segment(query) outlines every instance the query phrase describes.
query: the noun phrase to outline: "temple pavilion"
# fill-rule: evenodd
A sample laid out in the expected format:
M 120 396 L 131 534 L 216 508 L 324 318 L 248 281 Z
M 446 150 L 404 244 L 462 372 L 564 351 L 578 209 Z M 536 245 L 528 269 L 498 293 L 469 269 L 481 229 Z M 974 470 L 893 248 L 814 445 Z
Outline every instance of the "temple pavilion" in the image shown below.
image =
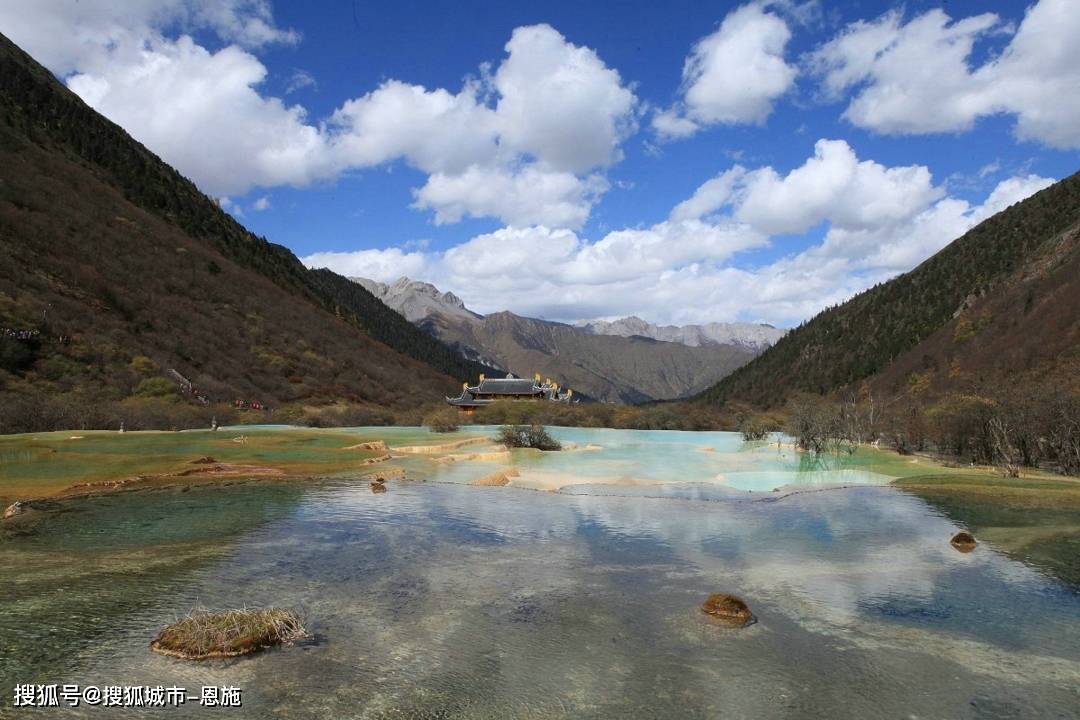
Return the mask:
M 461 394 L 456 398 L 445 398 L 448 404 L 467 412 L 499 400 L 524 400 L 566 402 L 572 402 L 573 392 L 570 388 L 563 390 L 549 378 L 542 382 L 539 372 L 531 379 L 518 378 L 511 373 L 504 378 L 486 378 L 485 374 L 480 375 L 478 384 L 471 386 L 465 381 Z

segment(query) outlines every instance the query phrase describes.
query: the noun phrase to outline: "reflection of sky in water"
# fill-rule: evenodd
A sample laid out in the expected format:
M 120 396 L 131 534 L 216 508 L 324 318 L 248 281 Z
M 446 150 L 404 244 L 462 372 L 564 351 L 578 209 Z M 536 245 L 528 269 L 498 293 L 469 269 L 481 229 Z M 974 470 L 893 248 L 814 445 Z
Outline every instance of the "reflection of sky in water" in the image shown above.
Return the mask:
M 113 496 L 70 505 L 33 534 L 0 544 L 7 579 L 0 591 L 0 680 L 8 691 L 14 682 L 235 684 L 245 689 L 245 708 L 229 717 L 522 717 L 1075 717 L 1080 676 L 1080 596 L 984 545 L 966 556 L 947 545 L 954 526 L 919 500 L 889 488 L 869 487 L 739 502 L 565 494 L 390 481 L 388 493 L 374 496 L 364 483 L 340 479 L 308 485 L 281 483 Z M 158 628 L 197 602 L 213 607 L 274 604 L 301 608 L 318 637 L 312 642 L 236 661 L 188 664 L 153 655 L 145 647 Z M 717 590 L 737 592 L 752 605 L 760 623 L 739 632 L 715 625 L 697 609 L 706 595 Z M 159 717 L 202 717 L 197 708 L 163 710 Z

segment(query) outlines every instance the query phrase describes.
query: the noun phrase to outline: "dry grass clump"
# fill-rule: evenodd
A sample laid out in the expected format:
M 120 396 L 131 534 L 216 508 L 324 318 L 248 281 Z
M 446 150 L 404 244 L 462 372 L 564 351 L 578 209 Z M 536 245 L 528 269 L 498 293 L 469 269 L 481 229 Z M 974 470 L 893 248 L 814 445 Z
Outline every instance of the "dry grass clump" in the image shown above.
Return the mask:
M 424 418 L 423 422 L 432 432 L 439 433 L 446 433 L 455 432 L 460 429 L 460 415 L 459 411 L 449 408 L 444 408 Z
M 149 645 L 152 650 L 161 654 L 191 660 L 239 656 L 306 637 L 307 633 L 299 616 L 292 611 L 279 608 L 257 609 L 236 609 L 219 612 L 196 608 L 185 617 L 165 627 Z
M 953 547 L 961 552 L 966 553 L 970 552 L 975 549 L 977 542 L 971 533 L 964 531 L 959 531 L 949 540 Z
M 732 625 L 744 626 L 753 622 L 755 618 L 748 606 L 742 599 L 736 596 L 723 593 L 714 593 L 709 596 L 702 607 L 703 612 L 720 619 Z

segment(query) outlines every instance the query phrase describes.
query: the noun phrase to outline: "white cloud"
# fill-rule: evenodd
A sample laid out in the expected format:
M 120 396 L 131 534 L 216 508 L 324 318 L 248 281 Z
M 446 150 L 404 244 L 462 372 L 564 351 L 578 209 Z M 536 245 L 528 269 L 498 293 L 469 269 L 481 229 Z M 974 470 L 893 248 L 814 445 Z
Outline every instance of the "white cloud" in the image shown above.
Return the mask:
M 519 170 L 475 165 L 458 174 L 434 173 L 424 186 L 416 190 L 414 207 L 435 210 L 435 224 L 455 223 L 467 216 L 479 217 L 495 216 L 512 225 L 544 224 L 559 227 L 578 228 L 586 221 L 593 205 L 608 188 L 608 182 L 599 174 L 581 178 L 569 172 L 544 171 L 532 164 Z
M 512 224 L 539 224 L 574 228 L 582 226 L 595 202 L 609 187 L 598 171 L 621 159 L 620 143 L 635 129 L 636 98 L 613 69 L 607 68 L 593 50 L 573 45 L 548 25 L 517 28 L 505 48 L 508 55 L 496 70 L 480 80 L 468 80 L 459 93 L 390 81 L 365 96 L 345 103 L 331 118 L 335 150 L 347 163 L 363 167 L 402 158 L 430 175 L 425 185 L 416 191 L 415 207 L 434 210 L 437 223 L 453 223 L 467 216 L 493 216 Z M 497 98 L 493 106 L 484 101 L 489 94 Z
M 676 220 L 697 219 L 714 212 L 729 203 L 735 192 L 737 185 L 746 177 L 746 169 L 739 164 L 700 185 L 691 198 L 680 203 L 672 210 L 671 219 Z
M 691 198 L 675 207 L 672 218 L 701 217 L 730 206 L 735 218 L 770 235 L 797 234 L 827 220 L 833 227 L 850 228 L 879 227 L 904 221 L 914 216 L 943 194 L 943 190 L 934 186 L 929 170 L 923 166 L 886 167 L 872 161 L 860 161 L 850 146 L 842 140 L 820 140 L 815 144 L 815 155 L 783 177 L 770 166 L 749 171 L 738 165 L 701 185 Z
M 365 95 L 344 102 L 325 122 L 312 122 L 303 108 L 260 92 L 268 70 L 249 50 L 273 42 L 294 42 L 297 33 L 276 28 L 266 0 L 168 0 L 158 4 L 136 0 L 116 6 L 93 0 L 77 3 L 49 0 L 35 4 L 24 19 L 12 0 L 0 0 L 0 24 L 17 28 L 14 39 L 64 77 L 72 90 L 213 195 L 242 195 L 254 187 L 299 186 L 335 178 L 343 172 L 402 160 L 430 176 L 416 192 L 415 207 L 433 210 L 437 223 L 455 222 L 466 216 L 493 216 L 508 223 L 579 227 L 608 186 L 601 173 L 622 157 L 620 143 L 636 129 L 637 100 L 615 70 L 608 68 L 593 50 L 572 44 L 548 24 L 516 28 L 505 47 L 507 55 L 493 70 L 484 65 L 480 79 L 467 79 L 460 90 L 430 89 L 390 79 Z M 211 29 L 227 46 L 208 51 L 188 35 L 166 36 L 173 29 Z M 310 84 L 310 75 L 293 73 L 285 93 Z
M 1080 16 L 1072 0 L 1042 0 L 1032 6 L 1003 51 L 976 68 L 968 64 L 975 44 L 991 36 L 1014 31 L 990 12 L 954 21 L 942 10 L 933 10 L 903 23 L 901 13 L 894 10 L 871 22 L 859 21 L 848 26 L 840 35 L 810 55 L 810 64 L 820 76 L 827 95 L 839 99 L 849 92 L 855 93 L 843 116 L 857 126 L 893 135 L 968 131 L 980 117 L 1003 113 L 1017 116 L 1016 133 L 1022 139 L 1035 140 L 1054 147 L 1080 148 L 1080 125 L 1074 120 L 1080 113 L 1080 45 L 1074 41 L 1080 34 Z
M 174 41 L 157 38 L 132 55 L 119 48 L 106 51 L 110 57 L 96 72 L 74 74 L 67 84 L 89 104 L 112 119 L 211 194 L 242 195 L 253 186 L 302 185 L 334 175 L 338 167 L 320 130 L 306 123 L 304 108 L 286 105 L 276 98 L 264 98 L 254 88 L 265 79 L 266 68 L 251 54 L 231 44 L 213 54 L 185 35 Z
M 784 175 L 769 167 L 747 169 L 737 166 L 702 184 L 690 199 L 674 207 L 668 220 L 647 227 L 619 229 L 591 242 L 570 230 L 537 226 L 504 228 L 472 239 L 446 251 L 404 254 L 397 249 L 305 257 L 307 265 L 325 264 L 350 274 L 390 279 L 403 275 L 419 277 L 460 295 L 472 309 L 485 313 L 506 309 L 522 314 L 566 321 L 639 315 L 655 321 L 680 323 L 746 319 L 790 325 L 921 262 L 982 220 L 1050 184 L 1051 180 L 1032 175 L 1007 178 L 978 205 L 946 194 L 923 166 L 890 167 L 859 158 L 844 141 L 820 140 L 808 161 Z M 828 229 L 821 243 L 756 267 L 734 267 L 739 253 L 769 246 L 771 237 L 805 230 L 824 222 Z
M 297 31 L 276 27 L 268 0 L 87 0 L 36 0 L 29 2 L 18 0 L 0 0 L 0 26 L 5 34 L 53 71 L 62 76 L 101 62 L 103 48 L 136 48 L 145 40 L 160 35 L 159 29 L 166 26 L 179 27 L 183 33 L 207 28 L 227 42 L 234 42 L 246 48 L 256 48 L 272 43 L 295 43 L 300 39 Z
M 693 121 L 680 115 L 677 109 L 671 108 L 656 113 L 652 119 L 652 127 L 660 137 L 667 139 L 679 139 L 689 137 L 695 134 L 701 128 Z
M 317 252 L 302 259 L 305 264 L 313 268 L 330 268 L 340 274 L 351 277 L 365 277 L 382 282 L 391 282 L 405 275 L 412 277 L 425 277 L 429 270 L 427 257 L 421 252 L 405 252 L 397 248 L 389 248 L 342 252 Z
M 335 149 L 348 164 L 360 167 L 369 167 L 401 158 L 427 173 L 441 172 L 454 174 L 463 172 L 475 164 L 491 165 L 498 160 L 498 135 L 494 112 L 482 104 L 478 96 L 480 89 L 476 83 L 470 82 L 457 94 L 442 89 L 430 90 L 391 79 L 368 94 L 343 104 L 329 120 L 335 135 Z
M 715 32 L 699 40 L 692 49 L 684 64 L 681 98 L 675 107 L 657 113 L 653 118 L 653 128 L 660 136 L 668 139 L 686 137 L 702 126 L 713 124 L 763 124 L 772 111 L 774 102 L 792 88 L 798 69 L 784 60 L 784 50 L 792 34 L 784 19 L 768 10 L 765 3 L 750 3 L 729 13 Z
M 637 98 L 623 84 L 617 71 L 606 66 L 593 50 L 573 45 L 547 24 L 516 28 L 505 48 L 509 55 L 490 80 L 499 97 L 495 111 L 501 144 L 516 154 L 535 157 L 545 168 L 581 174 L 594 168 L 607 166 L 621 159 L 619 144 L 636 129 L 634 113 Z
M 264 211 L 271 208 L 271 201 L 269 196 L 264 195 L 256 199 L 252 205 L 252 208 L 257 211 Z
M 815 155 L 783 178 L 770 168 L 764 168 L 747 174 L 742 180 L 736 217 L 771 234 L 789 234 L 800 233 L 825 220 L 836 226 L 847 228 L 874 227 L 906 220 L 944 193 L 933 186 L 930 171 L 924 166 L 886 167 L 872 161 L 860 161 L 847 143 L 841 140 L 820 140 L 815 146 Z
M 312 74 L 302 69 L 297 69 L 293 71 L 284 91 L 286 95 L 308 87 L 317 87 L 318 83 Z

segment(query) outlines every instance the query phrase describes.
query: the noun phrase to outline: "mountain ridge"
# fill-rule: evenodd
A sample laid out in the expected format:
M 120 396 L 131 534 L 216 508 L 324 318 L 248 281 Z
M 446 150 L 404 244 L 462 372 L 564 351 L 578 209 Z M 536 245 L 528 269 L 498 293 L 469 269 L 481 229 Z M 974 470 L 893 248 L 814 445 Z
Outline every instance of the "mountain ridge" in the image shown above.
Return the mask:
M 483 316 L 468 309 L 455 294 L 441 292 L 432 284 L 403 277 L 389 284 L 353 277 L 352 281 L 363 285 L 393 309 L 468 358 L 494 366 L 500 370 L 530 377 L 535 372 L 550 376 L 592 398 L 608 402 L 637 403 L 681 398 L 699 391 L 755 355 L 758 346 L 720 343 L 684 344 L 633 334 L 595 333 L 576 325 L 526 317 L 505 310 Z

